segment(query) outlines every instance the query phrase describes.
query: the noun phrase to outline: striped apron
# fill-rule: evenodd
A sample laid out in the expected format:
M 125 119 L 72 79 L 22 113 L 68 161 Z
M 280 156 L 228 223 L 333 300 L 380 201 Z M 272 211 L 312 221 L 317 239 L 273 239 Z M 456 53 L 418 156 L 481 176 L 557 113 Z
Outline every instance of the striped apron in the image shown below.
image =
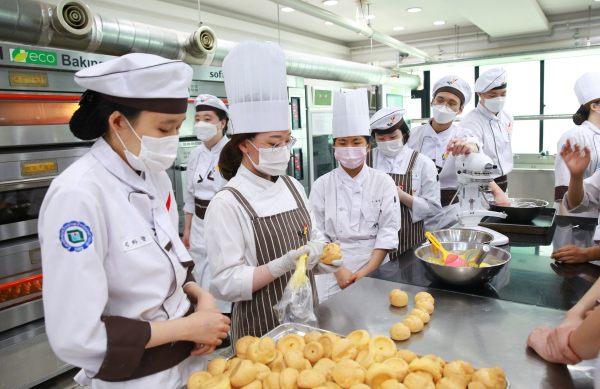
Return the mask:
M 389 254 L 390 259 L 394 259 L 418 243 L 425 239 L 424 219 L 414 224 L 409 208 L 401 202 L 401 228 L 399 232 L 399 243 L 398 250 Z M 413 151 L 407 170 L 405 174 L 400 174 L 388 173 L 394 181 L 396 186 L 401 186 L 404 192 L 412 194 L 413 190 L 412 185 L 412 172 L 419 154 L 417 151 Z M 372 151 L 368 153 L 366 162 L 368 166 L 373 168 L 373 155 Z
M 283 175 L 278 177 L 283 180 L 292 194 L 297 204 L 296 209 L 265 217 L 259 217 L 248 201 L 235 188 L 227 187 L 221 189 L 231 192 L 246 212 L 250 216 L 253 227 L 258 266 L 264 265 L 271 261 L 281 257 L 291 250 L 297 249 L 305 244 L 310 240 L 312 227 L 310 214 L 290 177 Z M 293 273 L 290 271 L 252 294 L 252 300 L 235 303 L 232 316 L 232 327 L 231 331 L 232 345 L 235 345 L 238 339 L 247 335 L 260 337 L 272 330 L 280 324 L 272 308 L 281 298 L 284 290 Z M 312 270 L 307 272 L 312 288 L 314 306 L 318 305 L 318 298 L 314 275 Z

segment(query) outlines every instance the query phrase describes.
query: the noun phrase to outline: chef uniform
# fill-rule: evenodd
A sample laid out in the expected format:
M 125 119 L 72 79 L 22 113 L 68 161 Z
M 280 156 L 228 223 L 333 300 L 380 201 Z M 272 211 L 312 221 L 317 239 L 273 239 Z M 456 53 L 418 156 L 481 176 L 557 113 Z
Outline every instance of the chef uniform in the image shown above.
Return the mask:
M 235 302 L 232 317 L 232 345 L 241 337 L 248 335 L 260 337 L 280 324 L 272 308 L 281 298 L 284 290 L 293 272 L 290 271 L 253 293 L 253 278 L 256 267 L 267 264 L 304 245 L 309 241 L 324 242 L 324 236 L 317 230 L 314 216 L 302 185 L 292 177 L 280 174 L 275 182 L 261 178 L 241 164 L 236 174 L 221 191 L 215 195 L 208 208 L 205 220 L 212 227 L 206 230 L 207 250 L 212 280 L 210 291 L 219 299 Z M 283 131 L 290 129 L 290 121 L 285 69 L 285 56 L 278 44 L 247 41 L 236 46 L 227 56 L 222 65 L 229 105 L 231 123 L 234 135 L 248 133 Z M 313 303 L 319 304 L 314 277 L 315 269 L 307 272 L 313 291 Z M 267 79 L 270 87 L 265 90 L 264 83 Z M 281 151 L 289 154 L 289 149 Z
M 496 116 L 480 102 L 475 109 L 469 112 L 459 123 L 458 138 L 464 138 L 470 136 L 474 137 L 479 150 L 491 158 L 496 167 L 493 172 L 494 181 L 506 194 L 508 183 L 507 175 L 512 171 L 514 164 L 513 160 L 511 140 L 514 127 L 514 117 L 502 108 Z M 475 82 L 475 93 L 484 93 L 494 89 L 501 89 L 506 88 L 507 80 L 507 72 L 502 68 L 493 68 L 482 74 Z
M 452 123 L 445 131 L 438 133 L 432 127 L 432 118 L 428 123 L 411 129 L 410 137 L 407 143 L 408 147 L 430 158 L 435 163 L 439 176 L 440 190 L 440 198 L 442 210 L 435 215 L 425 218 L 425 232 L 443 228 L 454 223 L 454 216 L 460 211 L 459 198 L 455 195 L 459 186 L 455 166 L 456 157 L 447 151 L 447 147 L 450 140 L 456 138 L 458 127 Z M 471 101 L 472 95 L 471 89 L 467 82 L 457 76 L 449 75 L 443 77 L 433 85 L 433 100 L 439 92 L 449 92 L 460 98 L 464 107 Z M 470 134 L 464 134 L 463 139 L 469 143 L 476 143 L 477 139 Z
M 345 268 L 354 273 L 366 267 L 375 249 L 396 250 L 399 244 L 398 235 L 400 228 L 400 206 L 396 186 L 392 178 L 384 173 L 364 165 L 361 171 L 353 179 L 340 164 L 339 167 L 317 179 L 314 184 L 310 194 L 310 201 L 314 210 L 318 228 L 329 242 L 340 241 Z M 353 92 L 343 93 L 334 92 L 333 119 L 333 138 L 364 136 L 370 136 L 368 104 L 366 89 L 359 89 Z M 318 276 L 319 297 L 322 302 L 341 291 L 334 274 Z M 387 256 L 382 264 L 390 260 Z
M 186 174 L 186 187 L 184 211 L 193 215 L 190 237 L 190 254 L 195 264 L 193 272 L 194 277 L 199 285 L 206 290 L 210 290 L 211 276 L 206 252 L 204 222 L 206 210 L 212 198 L 227 182 L 219 172 L 218 163 L 222 148 L 230 141 L 225 135 L 209 150 L 204 143 L 193 149 L 189 156 Z M 213 108 L 223 111 L 228 115 L 228 110 L 222 100 L 212 95 L 202 94 L 196 98 L 194 104 L 197 112 Z M 231 302 L 217 300 L 217 304 L 222 313 L 231 313 Z
M 82 369 L 76 377 L 77 382 L 97 388 L 179 388 L 186 383 L 188 375 L 206 367 L 203 357 L 190 356 L 194 342 L 180 341 L 145 349 L 151 335 L 151 322 L 171 320 L 190 315 L 195 310 L 182 288 L 194 280 L 191 272 L 193 262 L 178 235 L 177 226 L 178 215 L 170 180 L 164 170 L 158 173 L 142 172 L 138 175 L 101 136 L 94 144 L 90 151 L 57 177 L 50 186 L 41 208 L 38 227 L 43 258 L 45 326 L 52 349 L 60 359 Z M 131 107 L 166 113 L 184 113 L 187 108 L 188 89 L 192 78 L 192 68 L 184 63 L 146 54 L 129 54 L 80 71 L 75 76 L 75 81 L 84 88 L 101 93 L 104 98 Z
M 425 233 L 424 220 L 441 212 L 440 195 L 440 188 L 436 166 L 430 159 L 405 145 L 396 155 L 390 156 L 386 155 L 378 148 L 371 150 L 366 161 L 368 166 L 388 174 L 403 191 L 413 196 L 412 210 L 401 202 L 401 228 L 398 232 L 399 236 L 399 243 L 398 250 L 389 256 L 392 260 L 426 238 Z M 389 133 L 399 130 L 404 122 L 402 116 L 406 111 L 401 108 L 384 108 L 373 115 L 370 121 L 371 131 L 385 131 Z
M 590 163 L 584 174 L 584 179 L 592 176 L 595 172 L 600 170 L 600 130 L 592 123 L 586 120 L 580 125 L 565 132 L 560 138 L 557 144 L 557 154 L 555 164 L 555 201 L 554 206 L 557 210 L 564 195 L 568 189 L 570 178 L 570 172 L 560 153 L 567 140 L 570 140 L 571 145 L 579 144 L 582 150 L 586 145 L 590 151 Z M 578 78 L 575 84 L 574 90 L 579 102 L 583 108 L 586 104 L 600 100 L 600 73 L 596 72 L 591 72 L 585 74 Z M 598 211 L 594 209 L 575 216 L 598 218 Z M 589 112 L 589 105 L 586 110 Z

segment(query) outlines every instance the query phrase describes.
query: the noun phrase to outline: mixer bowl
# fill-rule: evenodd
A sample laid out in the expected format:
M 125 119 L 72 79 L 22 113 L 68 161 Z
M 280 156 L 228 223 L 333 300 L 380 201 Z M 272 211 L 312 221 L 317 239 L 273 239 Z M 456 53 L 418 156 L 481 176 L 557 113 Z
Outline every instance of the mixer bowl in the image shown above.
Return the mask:
M 521 202 L 531 202 L 536 204 L 536 207 L 527 208 L 523 208 L 504 206 L 495 205 L 493 201 L 489 202 L 490 211 L 503 212 L 508 216 L 503 221 L 504 223 L 523 224 L 528 223 L 540 215 L 549 203 L 543 200 L 528 198 L 511 198 L 510 200 Z
M 449 229 L 440 230 L 432 232 L 432 235 L 440 242 L 453 242 L 476 243 L 488 243 L 492 242 L 494 238 L 492 234 L 482 231 L 475 230 L 469 229 L 461 229 L 451 228 Z
M 511 254 L 507 251 L 496 247 L 490 247 L 490 251 L 488 256 L 494 256 L 503 262 L 492 265 L 487 257 L 483 262 L 491 265 L 488 267 L 477 268 L 465 267 L 453 267 L 432 263 L 423 258 L 427 256 L 441 257 L 441 253 L 437 249 L 435 255 L 430 244 L 424 244 L 415 250 L 415 254 L 421 261 L 426 270 L 439 281 L 457 286 L 470 286 L 486 283 L 499 273 L 502 268 L 508 264 L 511 258 Z M 446 251 L 453 252 L 457 250 L 463 250 L 480 249 L 484 244 L 459 242 L 440 242 Z

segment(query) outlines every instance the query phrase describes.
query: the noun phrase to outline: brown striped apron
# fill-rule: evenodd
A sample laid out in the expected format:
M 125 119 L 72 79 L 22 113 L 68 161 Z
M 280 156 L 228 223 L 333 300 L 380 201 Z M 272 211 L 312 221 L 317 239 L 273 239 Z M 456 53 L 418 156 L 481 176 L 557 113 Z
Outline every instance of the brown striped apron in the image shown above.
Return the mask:
M 312 227 L 310 215 L 301 196 L 292 182 L 290 177 L 283 175 L 278 178 L 283 179 L 294 198 L 298 208 L 267 217 L 259 217 L 248 201 L 235 188 L 225 187 L 221 190 L 231 192 L 246 212 L 250 216 L 253 227 L 258 266 L 264 265 L 271 261 L 281 257 L 291 250 L 297 249 L 305 244 L 310 240 Z M 233 310 L 231 331 L 232 345 L 240 338 L 247 335 L 260 337 L 272 330 L 280 324 L 272 308 L 281 298 L 284 290 L 293 273 L 290 271 L 252 294 L 252 300 L 236 302 Z M 307 272 L 312 287 L 314 307 L 318 304 L 318 295 L 313 270 Z
M 401 229 L 399 232 L 399 242 L 398 251 L 389 253 L 390 259 L 394 259 L 418 243 L 425 239 L 424 219 L 413 224 L 410 209 L 400 201 L 401 211 Z M 394 181 L 396 186 L 400 186 L 406 193 L 413 194 L 412 179 L 412 171 L 416 163 L 417 158 L 419 154 L 417 151 L 413 151 L 407 170 L 405 174 L 400 174 L 388 173 Z M 371 150 L 367 156 L 366 164 L 373 169 L 373 154 Z

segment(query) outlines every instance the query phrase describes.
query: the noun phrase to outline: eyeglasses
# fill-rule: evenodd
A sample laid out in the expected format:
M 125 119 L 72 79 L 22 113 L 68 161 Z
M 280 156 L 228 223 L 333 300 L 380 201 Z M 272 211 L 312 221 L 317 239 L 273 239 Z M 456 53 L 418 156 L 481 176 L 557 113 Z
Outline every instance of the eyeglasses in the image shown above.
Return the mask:
M 277 143 L 273 146 L 272 147 L 272 151 L 273 153 L 277 153 L 284 149 L 286 147 L 288 151 L 291 150 L 296 143 L 297 139 L 293 137 L 290 137 L 290 140 L 286 141 L 281 141 Z M 262 143 L 263 142 L 260 142 L 263 145 L 267 146 L 267 148 L 272 146 Z

